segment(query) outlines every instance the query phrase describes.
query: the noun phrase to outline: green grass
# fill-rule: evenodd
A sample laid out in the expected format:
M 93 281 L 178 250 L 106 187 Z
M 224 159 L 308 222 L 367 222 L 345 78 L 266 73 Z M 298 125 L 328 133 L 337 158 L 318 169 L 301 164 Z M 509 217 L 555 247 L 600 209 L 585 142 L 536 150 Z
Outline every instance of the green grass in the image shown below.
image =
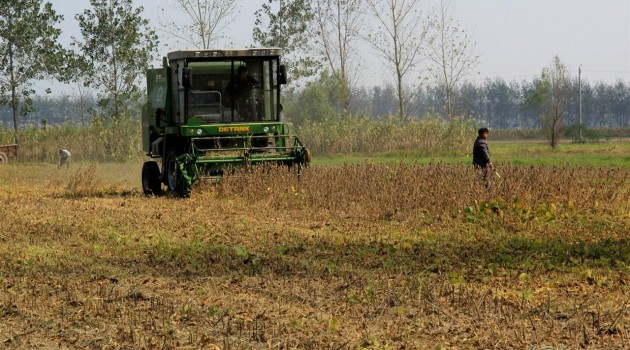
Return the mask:
M 606 167 L 630 167 L 630 139 L 620 139 L 614 141 L 595 143 L 579 143 L 563 142 L 553 149 L 545 142 L 532 140 L 522 141 L 490 141 L 490 148 L 492 160 L 495 164 L 536 165 L 556 165 Z M 420 153 L 411 151 L 395 151 L 395 152 L 358 155 L 341 155 L 314 157 L 315 164 L 326 165 L 334 165 L 348 163 L 359 163 L 368 161 L 382 163 L 392 163 L 402 161 L 408 163 L 431 164 L 439 163 L 446 164 L 466 164 L 471 163 L 471 156 L 465 155 L 424 156 Z
M 529 165 L 560 165 L 601 167 L 605 166 L 626 167 L 630 167 L 630 140 L 621 140 L 597 143 L 585 143 L 581 144 L 568 142 L 561 143 L 554 150 L 544 142 L 540 141 L 498 141 L 490 144 L 493 159 L 497 162 L 505 162 L 514 164 Z

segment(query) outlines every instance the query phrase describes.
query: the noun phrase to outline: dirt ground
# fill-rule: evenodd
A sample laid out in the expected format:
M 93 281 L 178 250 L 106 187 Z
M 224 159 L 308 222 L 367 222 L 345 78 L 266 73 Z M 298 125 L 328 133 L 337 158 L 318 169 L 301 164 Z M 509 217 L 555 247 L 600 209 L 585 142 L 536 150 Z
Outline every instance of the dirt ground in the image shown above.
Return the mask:
M 143 196 L 139 187 L 139 165 L 74 166 L 69 170 L 58 171 L 51 165 L 11 165 L 0 169 L 0 348 L 13 349 L 533 349 L 630 349 L 630 213 L 627 199 L 607 191 L 614 205 L 546 199 L 525 205 L 510 200 L 443 207 L 437 202 L 413 208 L 412 190 L 404 187 L 389 188 L 391 177 L 378 186 L 364 174 L 337 187 L 329 184 L 362 169 L 340 167 L 305 178 L 298 184 L 283 180 L 237 185 L 228 181 L 222 186 L 198 188 L 189 199 Z M 446 189 L 448 179 L 470 176 L 455 168 L 438 169 L 433 197 L 444 197 L 444 203 L 459 203 Z M 505 183 L 505 191 L 525 191 L 523 183 Z M 390 172 L 377 166 L 367 173 Z M 407 202 L 404 207 L 388 207 L 393 203 Z M 374 197 L 372 185 L 382 190 Z M 351 197 L 354 192 L 366 192 L 360 197 Z

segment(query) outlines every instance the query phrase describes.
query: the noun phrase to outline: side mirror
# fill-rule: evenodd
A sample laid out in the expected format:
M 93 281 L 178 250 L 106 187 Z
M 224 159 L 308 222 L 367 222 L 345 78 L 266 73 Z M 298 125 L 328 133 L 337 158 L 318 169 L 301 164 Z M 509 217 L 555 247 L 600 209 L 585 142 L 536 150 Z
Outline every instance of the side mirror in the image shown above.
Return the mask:
M 277 72 L 278 80 L 278 84 L 286 84 L 287 82 L 287 70 L 285 65 L 280 65 L 278 68 L 278 74 Z
M 188 67 L 184 67 L 182 73 L 182 85 L 186 88 L 190 88 L 192 87 L 193 77 L 192 70 Z

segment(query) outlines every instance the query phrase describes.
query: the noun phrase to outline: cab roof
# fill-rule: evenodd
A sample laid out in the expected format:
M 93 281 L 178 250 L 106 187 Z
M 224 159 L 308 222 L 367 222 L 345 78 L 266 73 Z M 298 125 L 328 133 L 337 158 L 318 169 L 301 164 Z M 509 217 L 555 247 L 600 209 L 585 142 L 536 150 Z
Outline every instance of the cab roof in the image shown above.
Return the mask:
M 280 56 L 283 50 L 279 48 L 241 48 L 239 49 L 211 49 L 189 50 L 180 50 L 171 52 L 167 54 L 167 58 L 171 60 L 190 59 L 207 58 L 223 57 L 228 58 L 239 58 L 263 56 L 269 57 L 270 56 Z

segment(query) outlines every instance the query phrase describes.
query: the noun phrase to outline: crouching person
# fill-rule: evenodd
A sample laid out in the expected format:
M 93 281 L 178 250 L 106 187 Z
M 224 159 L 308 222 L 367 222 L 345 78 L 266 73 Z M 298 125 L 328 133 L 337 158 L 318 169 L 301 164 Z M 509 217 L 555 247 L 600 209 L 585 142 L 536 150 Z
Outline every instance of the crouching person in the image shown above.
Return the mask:
M 65 164 L 69 169 L 70 163 L 71 153 L 67 150 L 63 149 L 58 151 L 58 169 L 64 165 Z

